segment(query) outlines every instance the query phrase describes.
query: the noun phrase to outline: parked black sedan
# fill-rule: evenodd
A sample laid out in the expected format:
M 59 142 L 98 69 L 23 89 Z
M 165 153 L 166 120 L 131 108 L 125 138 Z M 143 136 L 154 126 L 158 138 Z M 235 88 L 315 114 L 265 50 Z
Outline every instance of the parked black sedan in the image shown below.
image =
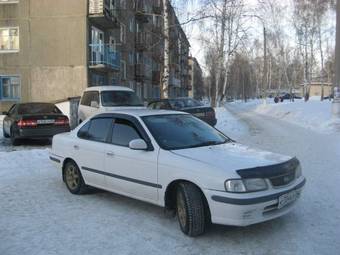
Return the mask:
M 170 110 L 183 111 L 191 114 L 199 118 L 204 121 L 213 126 L 215 126 L 217 122 L 217 120 L 215 116 L 215 112 L 213 108 L 209 106 L 205 106 L 200 102 L 194 99 L 190 98 L 176 98 L 174 99 L 165 99 L 157 100 L 149 102 L 148 107 L 148 108 L 153 109 L 163 109 Z
M 3 121 L 3 133 L 4 137 L 8 138 L 10 137 L 13 145 L 16 145 L 21 138 L 38 139 L 43 139 L 50 138 L 56 134 L 70 131 L 69 119 L 53 104 L 49 103 L 20 103 L 12 106 L 8 112 L 2 112 L 6 115 Z

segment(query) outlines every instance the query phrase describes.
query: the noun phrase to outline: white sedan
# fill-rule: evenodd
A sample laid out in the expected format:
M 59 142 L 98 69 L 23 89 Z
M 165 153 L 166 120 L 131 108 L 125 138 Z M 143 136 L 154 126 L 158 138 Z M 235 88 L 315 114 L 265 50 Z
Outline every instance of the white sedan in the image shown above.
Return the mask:
M 202 235 L 210 223 L 240 226 L 245 226 L 276 218 L 290 211 L 299 197 L 306 180 L 301 173 L 301 167 L 297 159 L 247 147 L 233 141 L 223 134 L 202 121 L 189 114 L 170 111 L 142 110 L 122 110 L 117 112 L 99 114 L 84 122 L 72 132 L 54 136 L 50 158 L 62 171 L 62 177 L 69 191 L 74 194 L 82 194 L 91 186 L 155 204 L 177 213 L 180 228 L 186 235 L 193 236 Z

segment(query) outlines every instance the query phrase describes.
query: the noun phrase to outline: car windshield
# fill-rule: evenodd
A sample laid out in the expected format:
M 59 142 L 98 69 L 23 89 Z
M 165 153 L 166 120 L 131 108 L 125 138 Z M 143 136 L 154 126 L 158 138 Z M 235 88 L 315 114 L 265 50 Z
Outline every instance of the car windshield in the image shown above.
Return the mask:
M 131 91 L 102 91 L 101 93 L 101 97 L 102 105 L 107 107 L 120 106 L 143 106 L 143 103 L 135 93 Z
M 61 113 L 61 112 L 54 104 L 44 103 L 30 103 L 26 104 L 20 104 L 18 107 L 18 114 L 42 114 L 57 113 Z
M 169 115 L 154 115 L 141 117 L 161 148 L 168 150 L 174 150 L 222 144 L 231 141 L 230 139 L 209 125 L 191 115 L 181 114 L 173 114 Z
M 173 99 L 169 100 L 170 106 L 171 104 L 172 108 L 178 109 L 183 108 L 196 107 L 203 106 L 203 104 L 198 101 L 194 99 L 188 98 L 183 98 L 179 99 Z

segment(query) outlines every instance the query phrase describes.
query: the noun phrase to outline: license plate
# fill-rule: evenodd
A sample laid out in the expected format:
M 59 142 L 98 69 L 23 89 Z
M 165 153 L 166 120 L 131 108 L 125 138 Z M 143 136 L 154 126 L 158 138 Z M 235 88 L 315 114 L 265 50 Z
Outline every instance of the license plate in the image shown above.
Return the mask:
M 293 202 L 298 198 L 300 194 L 300 190 L 295 190 L 280 196 L 278 200 L 278 209 L 279 209 Z
M 195 113 L 194 115 L 197 117 L 204 117 L 205 115 L 204 111 L 203 113 Z
M 52 124 L 56 121 L 53 119 L 45 119 L 41 120 L 37 120 L 37 124 Z

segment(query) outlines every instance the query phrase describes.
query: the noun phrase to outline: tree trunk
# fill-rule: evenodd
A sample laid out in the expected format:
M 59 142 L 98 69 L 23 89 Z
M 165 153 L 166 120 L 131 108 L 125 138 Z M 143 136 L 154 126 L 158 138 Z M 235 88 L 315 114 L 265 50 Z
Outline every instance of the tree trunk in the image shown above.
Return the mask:
M 169 39 L 170 41 L 170 37 L 169 10 L 169 4 L 168 0 L 163 0 L 164 21 L 164 68 L 162 80 L 161 94 L 161 98 L 168 98 L 169 96 L 169 89 L 170 69 L 170 44 Z
M 222 77 L 222 70 L 224 66 L 224 52 L 225 40 L 226 20 L 226 10 L 227 0 L 224 0 L 223 11 L 222 10 L 221 21 L 221 35 L 219 48 L 218 55 L 218 66 L 216 78 L 215 83 L 216 84 L 215 89 L 216 87 L 215 96 L 215 103 L 212 107 L 216 107 L 219 101 L 219 87 L 220 81 Z

